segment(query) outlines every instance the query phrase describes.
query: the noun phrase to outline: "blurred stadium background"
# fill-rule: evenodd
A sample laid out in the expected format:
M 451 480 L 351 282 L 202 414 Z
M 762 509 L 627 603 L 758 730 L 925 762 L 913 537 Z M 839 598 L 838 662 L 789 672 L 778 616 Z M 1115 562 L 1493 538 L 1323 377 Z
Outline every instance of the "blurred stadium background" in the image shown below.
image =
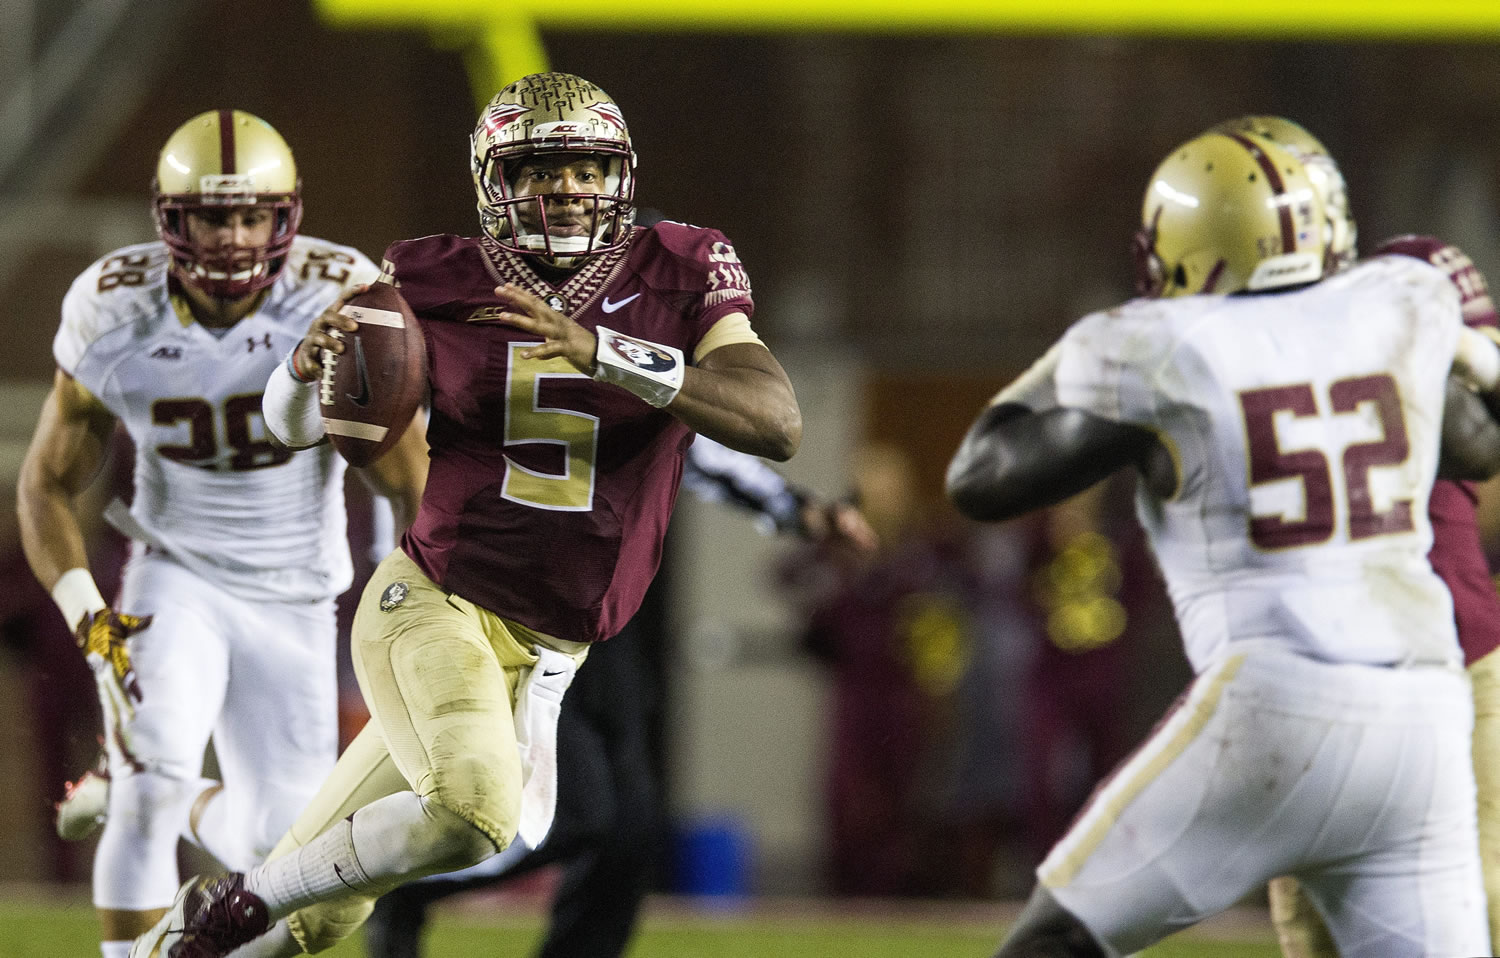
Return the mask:
M 701 0 L 591 0 L 566 5 L 475 0 L 6 0 L 0 7 L 0 492 L 0 553 L 9 576 L 0 611 L 0 956 L 92 954 L 86 884 L 90 846 L 64 846 L 51 837 L 50 802 L 91 759 L 94 706 L 86 673 L 20 558 L 10 503 L 15 474 L 49 380 L 58 303 L 74 275 L 108 249 L 153 237 L 147 202 L 156 149 L 185 117 L 231 104 L 266 118 L 285 134 L 302 167 L 307 231 L 378 254 L 396 238 L 476 230 L 466 144 L 479 104 L 508 79 L 548 65 L 599 82 L 623 107 L 640 155 L 638 202 L 729 234 L 756 284 L 757 327 L 787 365 L 805 408 L 806 440 L 786 474 L 831 496 L 857 490 L 887 536 L 886 649 L 862 648 L 838 604 L 860 599 L 829 565 L 717 508 L 683 501 L 650 617 L 664 696 L 659 747 L 676 839 L 659 878 L 663 892 L 730 894 L 746 938 L 673 940 L 674 929 L 737 933 L 722 910 L 703 920 L 670 899 L 654 901 L 637 955 L 985 954 L 1030 868 L 1104 767 L 1143 733 L 1188 677 L 1169 620 L 1114 487 L 1099 501 L 1022 526 L 964 529 L 941 501 L 941 471 L 975 410 L 1079 315 L 1130 294 L 1128 245 L 1146 175 L 1167 149 L 1216 121 L 1243 113 L 1286 114 L 1312 129 L 1342 162 L 1364 238 L 1432 231 L 1465 248 L 1490 276 L 1500 276 L 1496 149 L 1500 134 L 1500 6 L 1480 0 L 1267 2 L 1231 12 L 1194 0 L 864 2 L 763 0 L 752 9 Z M 444 943 L 440 954 L 526 953 L 545 876 L 516 894 L 496 933 Z M 836 761 L 835 746 L 864 729 L 898 775 L 875 784 Z M 1271 954 L 1256 901 L 1225 932 L 1262 945 L 1186 944 L 1158 954 Z M 834 836 L 868 786 L 891 820 Z M 850 720 L 850 702 L 912 720 L 917 736 Z M 863 886 L 848 874 L 895 834 L 901 852 Z M 846 903 L 875 895 L 913 899 L 895 920 Z M 788 924 L 764 903 L 791 902 L 836 919 Z M 455 929 L 494 904 L 455 908 Z

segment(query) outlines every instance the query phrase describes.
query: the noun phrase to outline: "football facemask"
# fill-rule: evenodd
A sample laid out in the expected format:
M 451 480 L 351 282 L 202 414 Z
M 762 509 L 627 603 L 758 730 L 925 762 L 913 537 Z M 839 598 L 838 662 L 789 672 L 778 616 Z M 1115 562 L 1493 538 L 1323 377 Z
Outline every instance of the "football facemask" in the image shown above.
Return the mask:
M 158 235 L 171 251 L 177 277 L 217 299 L 237 299 L 272 285 L 283 268 L 302 218 L 300 183 L 292 153 L 280 134 L 263 120 L 239 109 L 202 112 L 179 127 L 162 148 L 153 185 L 153 207 Z M 195 238 L 189 222 L 193 216 L 222 217 L 241 208 L 263 208 L 271 218 L 271 233 L 267 242 L 245 246 Z
M 547 73 L 525 77 L 503 88 L 487 106 L 471 138 L 471 167 L 476 189 L 481 227 L 498 245 L 519 253 L 539 256 L 559 266 L 574 266 L 579 259 L 624 246 L 634 221 L 634 154 L 622 115 L 612 100 L 596 85 L 567 73 Z M 518 195 L 511 176 L 529 160 L 566 160 L 556 154 L 588 155 L 597 159 L 604 177 L 599 192 Z
M 1282 147 L 1252 134 L 1207 133 L 1178 147 L 1154 171 L 1142 207 L 1142 226 L 1134 241 L 1138 292 L 1144 296 L 1162 297 L 1275 289 L 1320 280 L 1325 274 L 1328 228 L 1321 202 L 1303 163 Z

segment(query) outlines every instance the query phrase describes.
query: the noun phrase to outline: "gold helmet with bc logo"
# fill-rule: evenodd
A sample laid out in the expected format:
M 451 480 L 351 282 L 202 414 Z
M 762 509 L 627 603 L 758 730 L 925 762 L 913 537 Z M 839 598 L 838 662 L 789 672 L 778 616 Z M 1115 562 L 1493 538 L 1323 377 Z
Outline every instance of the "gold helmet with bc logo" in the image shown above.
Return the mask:
M 1315 189 L 1319 192 L 1329 224 L 1330 236 L 1328 251 L 1330 274 L 1352 266 L 1357 260 L 1357 225 L 1350 209 L 1346 181 L 1337 163 L 1321 141 L 1299 124 L 1286 118 L 1266 115 L 1249 115 L 1226 121 L 1213 127 L 1213 131 L 1227 133 L 1251 133 L 1270 140 L 1287 149 L 1303 161 Z
M 1138 290 L 1142 295 L 1162 297 L 1275 289 L 1315 281 L 1324 277 L 1329 229 L 1320 198 L 1302 161 L 1279 145 L 1252 133 L 1206 133 L 1176 148 L 1151 176 L 1142 208 L 1142 226 L 1135 239 Z
M 565 267 L 575 264 L 577 259 L 623 246 L 635 220 L 633 203 L 635 157 L 624 118 L 615 102 L 597 85 L 571 74 L 553 72 L 527 76 L 504 87 L 486 106 L 471 138 L 471 162 L 482 228 L 497 244 L 516 252 L 540 256 Z M 599 192 L 553 192 L 545 195 L 518 195 L 515 176 L 522 162 L 551 154 L 584 154 L 596 157 L 604 174 Z M 569 215 L 589 224 L 572 235 L 556 226 L 559 215 Z
M 217 298 L 239 298 L 271 285 L 285 264 L 302 216 L 300 183 L 291 150 L 278 132 L 265 121 L 244 111 L 225 109 L 203 112 L 184 123 L 170 136 L 160 153 L 152 192 L 157 233 L 173 254 L 174 272 L 182 280 Z M 188 223 L 191 216 L 224 216 L 229 210 L 246 207 L 264 208 L 273 219 L 269 241 L 244 248 L 233 243 L 212 245 L 194 239 Z

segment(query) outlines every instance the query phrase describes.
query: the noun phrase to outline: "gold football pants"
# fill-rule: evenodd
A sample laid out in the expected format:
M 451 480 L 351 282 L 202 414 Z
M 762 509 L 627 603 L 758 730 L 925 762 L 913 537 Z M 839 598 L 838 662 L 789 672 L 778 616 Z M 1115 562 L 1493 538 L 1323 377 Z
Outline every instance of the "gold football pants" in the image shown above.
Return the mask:
M 278 858 L 374 800 L 407 788 L 455 813 L 487 836 L 499 851 L 516 835 L 523 776 L 513 722 L 514 697 L 519 684 L 536 660 L 539 641 L 582 660 L 588 647 L 539 635 L 445 591 L 431 581 L 406 554 L 398 549 L 382 562 L 364 590 L 353 622 L 351 657 L 371 719 L 340 758 L 327 780 L 271 855 Z M 302 908 L 288 919 L 291 931 L 306 954 L 322 951 L 360 927 L 374 905 L 371 897 L 353 896 Z
M 1472 754 L 1477 793 L 1477 806 L 1481 864 L 1488 902 L 1489 922 L 1492 941 L 1500 945 L 1500 651 L 1496 649 L 1468 667 L 1474 703 L 1474 724 Z M 1283 876 L 1272 881 L 1269 886 L 1270 912 L 1284 958 L 1338 958 L 1338 952 L 1320 915 L 1293 877 Z

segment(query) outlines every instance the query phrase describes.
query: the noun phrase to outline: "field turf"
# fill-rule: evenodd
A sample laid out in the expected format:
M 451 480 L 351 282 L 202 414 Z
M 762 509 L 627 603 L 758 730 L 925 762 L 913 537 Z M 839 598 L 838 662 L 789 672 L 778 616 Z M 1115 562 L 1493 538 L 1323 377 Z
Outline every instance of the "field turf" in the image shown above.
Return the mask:
M 988 958 L 997 942 L 1000 923 L 986 920 L 984 910 L 902 904 L 881 916 L 879 907 L 853 909 L 813 904 L 787 908 L 716 912 L 658 903 L 650 909 L 629 958 Z M 96 958 L 98 953 L 91 910 L 71 895 L 64 903 L 26 895 L 0 899 L 0 958 Z M 439 912 L 429 937 L 428 958 L 525 958 L 531 954 L 541 927 L 536 908 L 500 907 L 499 916 L 474 914 L 485 909 L 471 906 Z M 1252 928 L 1237 936 L 1222 933 L 1181 935 L 1143 953 L 1150 958 L 1277 958 L 1279 954 L 1265 931 Z M 361 958 L 366 953 L 356 940 L 324 953 L 332 958 Z

